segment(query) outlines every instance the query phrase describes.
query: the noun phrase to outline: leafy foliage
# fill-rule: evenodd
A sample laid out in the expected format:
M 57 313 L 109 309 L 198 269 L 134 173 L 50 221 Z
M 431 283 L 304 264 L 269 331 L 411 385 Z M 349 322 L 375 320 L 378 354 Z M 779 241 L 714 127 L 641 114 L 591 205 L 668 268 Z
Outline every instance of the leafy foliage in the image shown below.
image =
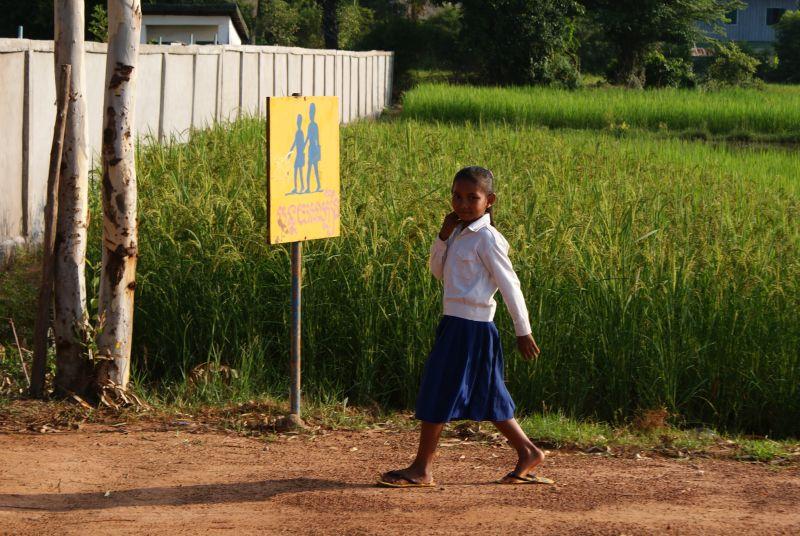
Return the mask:
M 330 9 L 334 2 L 327 0 L 323 3 L 313 0 L 258 0 L 251 24 L 254 29 L 253 40 L 255 44 L 262 45 L 296 46 L 310 48 L 324 48 L 334 43 L 333 35 L 329 36 L 326 43 L 325 28 L 334 33 L 341 22 L 336 20 L 332 28 L 323 24 L 325 20 L 323 7 Z
M 571 45 L 574 32 L 574 17 L 581 12 L 580 6 L 575 0 L 464 0 L 462 4 L 464 13 L 463 20 L 462 41 L 475 70 L 482 76 L 484 82 L 500 84 L 521 84 L 551 82 L 559 79 L 568 81 L 576 77 L 577 66 L 571 55 L 574 51 Z
M 610 43 L 614 58 L 608 66 L 608 77 L 612 82 L 640 88 L 646 85 L 646 62 L 649 54 L 655 51 L 661 43 L 688 46 L 702 38 L 708 39 L 697 22 L 714 25 L 722 21 L 727 13 L 744 5 L 738 0 L 583 0 L 587 14 L 595 19 L 604 29 L 606 39 Z
M 254 23 L 255 28 L 254 41 L 257 45 L 269 44 L 273 45 L 292 46 L 297 44 L 297 35 L 299 27 L 299 13 L 285 0 L 269 0 L 260 2 Z
M 376 20 L 374 13 L 371 9 L 362 6 L 356 1 L 341 3 L 338 8 L 339 30 L 339 48 L 344 49 L 354 49 L 365 37 Z
M 108 16 L 105 8 L 101 3 L 94 6 L 89 22 L 88 31 L 95 40 L 101 42 L 108 42 Z
M 757 85 L 755 75 L 759 64 L 759 60 L 747 54 L 736 43 L 730 42 L 718 44 L 715 48 L 715 59 L 708 69 L 708 84 L 712 87 L 728 86 L 739 87 L 750 87 Z
M 575 38 L 578 44 L 578 57 L 582 73 L 604 76 L 608 65 L 614 57 L 614 47 L 606 38 L 604 29 L 595 15 L 586 13 L 576 19 L 575 30 Z
M 775 46 L 778 58 L 777 74 L 782 81 L 793 83 L 800 83 L 800 11 L 794 11 L 785 13 L 776 27 L 777 39 Z
M 461 10 L 452 6 L 445 6 L 429 17 L 415 21 L 400 15 L 389 13 L 377 19 L 371 29 L 355 45 L 356 49 L 372 49 L 391 50 L 395 52 L 394 69 L 396 86 L 403 89 L 409 86 L 409 69 L 460 69 L 465 61 L 463 52 L 458 48 L 461 26 Z M 374 11 L 376 18 L 380 12 Z
M 325 42 L 323 32 L 323 11 L 321 6 L 314 0 L 295 0 L 291 3 L 297 14 L 298 28 L 295 41 L 297 46 L 309 48 L 325 48 Z
M 647 55 L 645 62 L 645 73 L 648 87 L 669 87 L 682 88 L 695 86 L 695 76 L 691 62 L 683 57 L 668 57 L 660 50 L 655 50 Z
M 575 56 L 563 52 L 552 54 L 547 58 L 543 70 L 542 81 L 557 88 L 576 89 L 582 85 L 580 73 L 576 64 Z

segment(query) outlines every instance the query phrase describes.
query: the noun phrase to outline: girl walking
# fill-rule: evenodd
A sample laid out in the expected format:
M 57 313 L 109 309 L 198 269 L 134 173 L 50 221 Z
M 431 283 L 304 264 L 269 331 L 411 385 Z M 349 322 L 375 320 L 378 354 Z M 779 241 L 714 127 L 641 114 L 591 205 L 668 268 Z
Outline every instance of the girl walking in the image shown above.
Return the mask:
M 451 188 L 453 212 L 446 216 L 430 253 L 430 269 L 434 276 L 444 282 L 444 314 L 437 329 L 434 345 L 426 363 L 416 406 L 416 418 L 422 421 L 420 440 L 416 457 L 410 467 L 381 474 L 378 485 L 393 487 L 433 487 L 432 463 L 443 425 L 452 420 L 491 421 L 516 449 L 518 456 L 516 467 L 497 482 L 508 484 L 522 484 L 550 482 L 530 472 L 544 460 L 544 453 L 531 442 L 514 418 L 515 406 L 505 386 L 503 353 L 498 332 L 493 320 L 496 304 L 493 297 L 499 288 L 513 320 L 519 352 L 527 359 L 536 359 L 540 351 L 532 335 L 527 311 L 519 282 L 508 256 L 508 243 L 493 225 L 491 209 L 496 200 L 491 171 L 475 166 L 462 169 L 455 175 Z

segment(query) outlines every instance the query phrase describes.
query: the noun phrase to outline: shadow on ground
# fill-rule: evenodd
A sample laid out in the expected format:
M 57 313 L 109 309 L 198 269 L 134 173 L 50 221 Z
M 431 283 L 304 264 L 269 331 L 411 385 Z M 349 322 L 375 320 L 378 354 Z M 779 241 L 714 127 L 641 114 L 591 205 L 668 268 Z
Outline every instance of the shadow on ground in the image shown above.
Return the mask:
M 111 490 L 106 497 L 106 492 L 22 494 L 0 494 L 0 510 L 19 509 L 40 510 L 56 512 L 82 510 L 91 510 L 124 507 L 157 506 L 175 506 L 195 504 L 213 504 L 247 502 L 260 502 L 281 494 L 326 490 L 364 488 L 372 485 L 318 479 L 297 478 L 281 480 L 268 480 L 253 482 L 243 482 L 163 487 L 139 488 L 115 491 Z

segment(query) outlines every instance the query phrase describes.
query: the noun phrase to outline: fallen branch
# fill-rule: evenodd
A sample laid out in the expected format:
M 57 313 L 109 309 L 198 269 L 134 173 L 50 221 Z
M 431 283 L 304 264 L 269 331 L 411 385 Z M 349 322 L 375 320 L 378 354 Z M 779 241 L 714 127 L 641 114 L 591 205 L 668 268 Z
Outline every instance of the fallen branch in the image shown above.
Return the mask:
M 32 363 L 32 382 L 29 381 L 30 395 L 35 398 L 43 398 L 47 363 L 47 334 L 49 326 L 54 280 L 56 219 L 58 210 L 58 194 L 70 92 L 71 64 L 60 65 L 58 109 L 55 122 L 50 157 L 45 210 L 45 227 L 42 262 L 42 268 L 34 332 L 34 351 Z
M 12 318 L 8 318 L 12 330 L 17 348 L 22 369 L 25 376 L 28 387 L 30 388 L 31 383 L 29 375 L 23 358 L 22 351 L 18 338 L 14 323 Z

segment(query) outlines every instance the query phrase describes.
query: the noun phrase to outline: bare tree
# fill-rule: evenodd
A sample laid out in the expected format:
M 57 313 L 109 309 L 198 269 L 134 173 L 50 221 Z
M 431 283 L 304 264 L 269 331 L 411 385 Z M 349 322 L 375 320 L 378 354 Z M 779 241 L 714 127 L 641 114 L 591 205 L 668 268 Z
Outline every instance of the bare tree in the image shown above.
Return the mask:
M 71 392 L 83 395 L 92 385 L 92 365 L 86 350 L 88 317 L 86 306 L 85 258 L 89 217 L 88 210 L 88 128 L 86 116 L 84 49 L 84 0 L 59 0 L 54 3 L 55 41 L 55 76 L 58 81 L 60 65 L 68 64 L 72 65 L 66 130 L 61 167 L 58 201 L 59 208 L 54 247 L 55 262 L 54 273 L 56 365 L 55 389 L 57 394 L 65 395 Z
M 99 323 L 97 342 L 97 357 L 102 360 L 97 372 L 97 383 L 101 387 L 111 384 L 125 389 L 129 380 L 136 265 L 138 253 L 137 204 L 137 187 L 134 154 L 135 146 L 132 132 L 134 121 L 134 97 L 141 26 L 141 0 L 108 0 L 109 39 L 105 83 L 104 121 L 102 147 L 102 199 L 104 216 L 101 273 L 99 299 Z

